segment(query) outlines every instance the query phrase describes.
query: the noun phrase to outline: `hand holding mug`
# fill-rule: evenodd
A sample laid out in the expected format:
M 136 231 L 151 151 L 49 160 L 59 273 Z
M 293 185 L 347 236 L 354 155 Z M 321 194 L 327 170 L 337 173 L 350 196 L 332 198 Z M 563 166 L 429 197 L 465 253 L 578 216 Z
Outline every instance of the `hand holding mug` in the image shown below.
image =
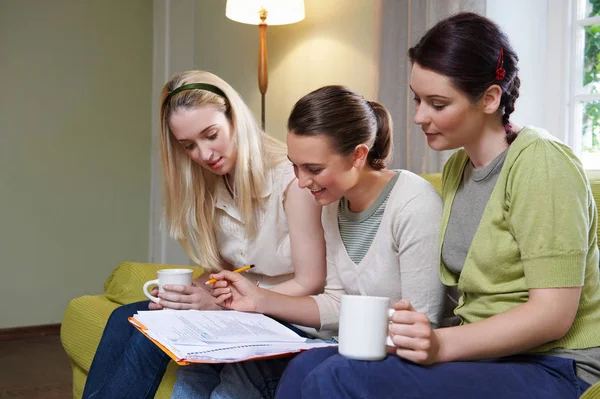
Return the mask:
M 148 306 L 149 310 L 160 310 L 164 308 L 159 304 L 152 301 L 150 301 Z M 158 286 L 155 286 L 150 292 L 150 296 L 155 297 L 157 297 L 159 292 L 159 290 Z
M 157 295 L 160 299 L 160 303 L 163 307 L 173 309 L 180 309 L 187 310 L 191 309 L 200 310 L 218 310 L 222 308 L 216 304 L 216 299 L 206 289 L 195 285 L 167 284 L 169 285 L 164 285 L 164 292 Z
M 397 348 L 395 352 L 398 356 L 418 364 L 425 365 L 429 365 L 439 362 L 440 342 L 435 332 L 432 328 L 429 320 L 426 314 L 415 311 L 408 300 L 403 299 L 394 304 L 395 311 L 392 316 L 392 323 L 390 327 L 390 335 L 393 343 Z
M 158 279 L 148 281 L 143 285 L 143 294 L 150 299 L 149 310 L 156 310 L 164 308 L 160 302 L 161 300 L 157 295 L 164 292 L 163 286 L 169 284 L 175 284 L 192 285 L 192 277 L 193 271 L 190 269 L 162 269 L 157 272 L 158 276 Z M 157 286 L 148 294 L 148 288 L 153 285 Z

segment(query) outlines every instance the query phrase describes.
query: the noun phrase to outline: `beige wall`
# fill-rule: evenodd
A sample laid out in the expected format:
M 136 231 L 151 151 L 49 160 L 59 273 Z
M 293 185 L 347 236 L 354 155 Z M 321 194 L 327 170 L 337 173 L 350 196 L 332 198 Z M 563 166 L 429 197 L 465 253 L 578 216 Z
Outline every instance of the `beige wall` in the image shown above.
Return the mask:
M 95 0 L 85 1 L 63 0 L 1 0 L 0 6 L 0 197 L 0 328 L 59 323 L 70 298 L 85 294 L 102 292 L 103 283 L 117 263 L 124 260 L 146 261 L 148 252 L 152 59 L 152 2 L 144 0 Z
M 285 140 L 285 129 L 287 118 L 295 102 L 310 91 L 327 84 L 343 84 L 351 87 L 370 99 L 376 99 L 379 40 L 377 31 L 380 0 L 305 0 L 306 18 L 298 24 L 268 27 L 269 83 L 266 99 L 266 125 L 268 133 Z M 196 0 L 196 36 L 195 53 L 196 67 L 210 70 L 225 79 L 241 93 L 259 120 L 260 116 L 260 95 L 257 82 L 258 44 L 258 27 L 234 22 L 225 18 L 225 1 Z
M 93 0 L 84 2 L 72 0 L 3 0 L 0 4 L 0 82 L 4 95 L 0 97 L 0 264 L 3 274 L 0 293 L 1 313 L 0 328 L 60 322 L 68 300 L 79 295 L 100 293 L 104 281 L 118 262 L 127 259 L 145 261 L 148 256 L 148 236 L 150 184 L 150 137 L 152 114 L 153 3 L 146 0 Z M 276 137 L 285 138 L 285 121 L 294 103 L 303 95 L 324 84 L 347 84 L 372 99 L 376 94 L 377 26 L 379 0 L 306 0 L 307 19 L 298 24 L 269 28 L 270 83 L 267 95 L 267 130 Z M 176 28 L 170 32 L 171 53 L 178 54 L 193 53 L 194 67 L 213 71 L 231 83 L 244 97 L 256 115 L 260 116 L 260 98 L 257 85 L 258 27 L 231 22 L 224 15 L 225 0 L 195 0 L 192 4 L 196 22 L 194 40 L 178 40 Z M 185 1 L 170 5 L 189 7 Z M 159 37 L 154 42 L 155 46 L 164 39 Z
M 195 68 L 213 72 L 233 86 L 235 90 L 239 92 L 251 109 L 256 117 L 257 121 L 260 121 L 260 95 L 257 78 L 258 68 L 258 26 L 238 23 L 228 19 L 225 15 L 225 0 L 196 0 L 195 5 L 196 25 L 194 53 L 195 57 Z
M 359 92 L 368 99 L 375 100 L 377 88 L 379 38 L 377 28 L 379 21 L 379 0 L 370 1 L 362 0 L 305 0 L 306 18 L 297 24 L 273 27 L 269 38 L 270 83 L 267 95 L 268 129 L 275 136 L 285 135 L 287 119 L 295 102 L 304 95 L 321 86 L 335 84 L 346 85 Z

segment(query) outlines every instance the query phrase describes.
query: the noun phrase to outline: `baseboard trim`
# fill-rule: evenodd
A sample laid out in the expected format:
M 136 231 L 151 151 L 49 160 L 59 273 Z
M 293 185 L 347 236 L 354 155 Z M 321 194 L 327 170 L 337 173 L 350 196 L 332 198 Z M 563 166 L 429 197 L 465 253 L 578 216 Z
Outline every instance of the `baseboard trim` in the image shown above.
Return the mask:
M 44 325 L 21 327 L 16 328 L 0 329 L 0 341 L 16 340 L 20 339 L 36 337 L 47 336 L 53 336 L 60 335 L 60 330 L 61 324 L 47 324 L 49 325 Z

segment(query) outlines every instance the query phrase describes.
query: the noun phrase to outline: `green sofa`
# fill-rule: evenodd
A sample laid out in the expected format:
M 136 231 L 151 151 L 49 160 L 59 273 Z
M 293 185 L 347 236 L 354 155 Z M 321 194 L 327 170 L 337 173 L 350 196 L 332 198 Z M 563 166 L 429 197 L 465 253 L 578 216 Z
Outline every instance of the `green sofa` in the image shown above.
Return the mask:
M 156 272 L 160 269 L 182 267 L 174 265 L 153 264 L 130 262 L 122 262 L 112 273 L 104 284 L 104 294 L 83 296 L 72 300 L 68 305 L 62 321 L 61 332 L 61 340 L 64 348 L 71 361 L 73 373 L 73 398 L 82 398 L 85 381 L 98 344 L 101 338 L 103 330 L 108 318 L 114 309 L 121 305 L 146 300 L 141 288 L 145 282 L 156 278 Z M 174 371 L 178 366 L 172 361 L 155 397 L 169 399 L 175 380 Z M 194 278 L 203 273 L 203 269 L 195 267 Z
M 87 374 L 106 322 L 112 311 L 120 305 L 145 300 L 141 288 L 144 282 L 155 278 L 157 269 L 179 266 L 128 262 L 123 262 L 115 269 L 104 284 L 104 294 L 98 295 L 83 296 L 72 300 L 67 307 L 62 323 L 61 332 L 61 338 L 63 346 L 71 361 L 73 372 L 73 392 L 74 398 L 81 398 Z M 156 398 L 169 399 L 175 379 L 174 371 L 178 366 L 172 361 L 157 392 Z M 596 204 L 600 205 L 600 171 L 589 171 L 588 176 L 591 182 Z M 586 392 L 582 398 L 600 398 L 600 382 Z M 441 174 L 436 174 L 422 175 L 439 190 L 441 186 Z M 203 269 L 195 267 L 194 278 L 203 273 Z

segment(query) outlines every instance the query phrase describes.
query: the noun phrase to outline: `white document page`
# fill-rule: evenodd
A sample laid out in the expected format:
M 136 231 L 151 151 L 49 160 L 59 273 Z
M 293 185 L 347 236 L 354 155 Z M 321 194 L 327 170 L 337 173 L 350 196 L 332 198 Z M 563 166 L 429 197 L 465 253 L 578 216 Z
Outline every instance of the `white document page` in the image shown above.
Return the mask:
M 289 343 L 270 343 L 240 344 L 238 345 L 230 344 L 226 347 L 225 345 L 217 345 L 221 348 L 212 347 L 208 349 L 205 347 L 195 347 L 185 346 L 188 350 L 192 348 L 197 349 L 186 353 L 184 358 L 190 361 L 214 361 L 223 362 L 236 361 L 240 359 L 250 359 L 256 357 L 275 355 L 285 353 L 297 352 L 314 348 L 321 347 L 332 346 L 333 344 L 321 341 L 317 342 Z
M 159 342 L 174 354 L 178 361 L 184 360 L 190 362 L 198 362 L 221 363 L 233 362 L 266 356 L 297 352 L 314 348 L 332 346 L 336 344 L 319 340 L 307 340 L 307 342 L 249 343 L 240 343 L 188 345 L 166 344 L 166 341 L 162 336 L 148 331 L 148 335 L 155 340 Z
M 335 343 L 304 338 L 269 317 L 259 314 L 230 311 L 163 310 L 158 311 L 141 311 L 132 317 L 146 327 L 145 333 L 172 353 L 178 360 L 196 363 L 230 363 L 268 356 L 292 353 L 319 347 L 335 346 Z
M 302 343 L 307 340 L 271 318 L 261 314 L 231 311 L 162 310 L 160 311 L 140 311 L 133 317 L 146 326 L 148 330 L 168 340 L 171 345 L 195 345 L 225 343 L 259 343 L 292 342 Z

